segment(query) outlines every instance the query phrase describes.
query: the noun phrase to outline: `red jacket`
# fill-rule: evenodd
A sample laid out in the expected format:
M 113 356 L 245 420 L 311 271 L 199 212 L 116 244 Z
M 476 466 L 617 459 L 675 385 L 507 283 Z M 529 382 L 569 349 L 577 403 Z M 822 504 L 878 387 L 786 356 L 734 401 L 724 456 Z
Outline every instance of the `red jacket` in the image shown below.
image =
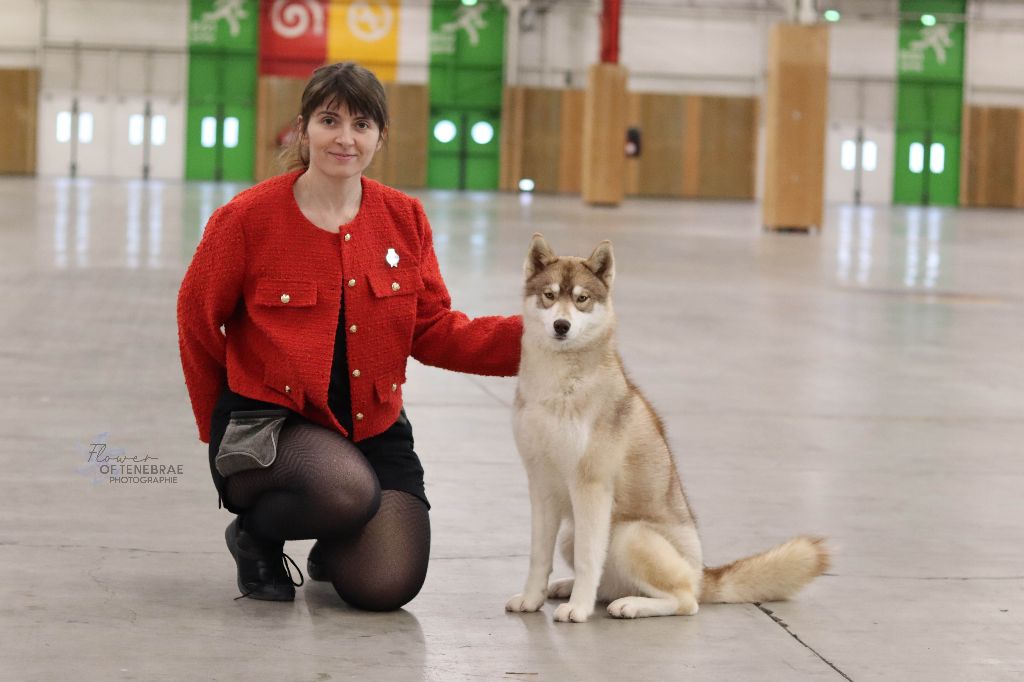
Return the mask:
M 336 235 L 316 227 L 302 214 L 291 191 L 301 170 L 269 179 L 241 193 L 212 214 L 179 291 L 177 311 L 181 360 L 201 440 L 209 443 L 212 410 L 225 385 L 241 395 L 286 406 L 314 422 L 346 433 L 328 408 L 328 387 L 343 286 L 355 441 L 383 432 L 396 420 L 402 405 L 402 388 L 408 356 L 430 365 L 461 372 L 505 376 L 517 374 L 522 328 L 521 317 L 483 317 L 472 320 L 451 308 L 451 300 L 440 273 L 428 222 L 419 200 L 363 177 L 360 213 Z

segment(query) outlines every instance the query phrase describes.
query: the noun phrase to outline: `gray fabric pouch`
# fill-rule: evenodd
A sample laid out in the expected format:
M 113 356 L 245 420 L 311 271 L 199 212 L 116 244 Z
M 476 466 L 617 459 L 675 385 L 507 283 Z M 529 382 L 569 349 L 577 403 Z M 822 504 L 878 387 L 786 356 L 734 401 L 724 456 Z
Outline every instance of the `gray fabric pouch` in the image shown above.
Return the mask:
M 228 425 L 214 461 L 217 471 L 224 477 L 243 471 L 268 467 L 276 460 L 278 436 L 290 412 L 284 409 L 272 410 L 232 411 Z

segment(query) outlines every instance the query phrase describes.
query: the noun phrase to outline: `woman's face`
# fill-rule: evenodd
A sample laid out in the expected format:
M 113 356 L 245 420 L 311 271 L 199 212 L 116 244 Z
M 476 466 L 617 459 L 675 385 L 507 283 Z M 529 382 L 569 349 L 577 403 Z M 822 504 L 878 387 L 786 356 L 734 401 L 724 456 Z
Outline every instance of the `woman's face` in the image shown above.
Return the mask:
M 369 165 L 382 142 L 382 133 L 372 119 L 356 114 L 352 114 L 344 104 L 330 109 L 322 106 L 315 110 L 307 124 L 305 135 L 309 145 L 309 170 L 336 179 L 346 179 L 360 176 Z

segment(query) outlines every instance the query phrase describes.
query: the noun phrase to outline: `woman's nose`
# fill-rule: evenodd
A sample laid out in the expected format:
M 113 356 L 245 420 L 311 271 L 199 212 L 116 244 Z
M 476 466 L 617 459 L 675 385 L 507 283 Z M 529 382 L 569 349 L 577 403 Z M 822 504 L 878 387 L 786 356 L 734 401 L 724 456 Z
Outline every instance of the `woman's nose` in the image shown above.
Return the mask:
M 353 136 L 351 131 L 347 128 L 341 128 L 336 131 L 335 140 L 340 144 L 349 144 L 353 140 Z

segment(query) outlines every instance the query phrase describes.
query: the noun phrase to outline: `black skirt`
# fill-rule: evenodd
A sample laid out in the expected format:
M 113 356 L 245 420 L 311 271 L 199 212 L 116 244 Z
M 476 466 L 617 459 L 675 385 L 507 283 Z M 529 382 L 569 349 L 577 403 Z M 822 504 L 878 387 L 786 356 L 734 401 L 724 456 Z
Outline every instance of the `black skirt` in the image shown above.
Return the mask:
M 403 408 L 397 420 L 385 431 L 377 435 L 354 443 L 355 447 L 364 455 L 376 474 L 382 490 L 398 490 L 414 495 L 430 507 L 424 488 L 424 472 L 419 458 L 415 452 L 412 428 Z M 225 494 L 226 479 L 215 469 L 214 461 L 233 411 L 273 409 L 283 409 L 280 405 L 252 399 L 225 389 L 215 406 L 211 420 L 211 435 L 209 449 L 210 470 L 219 496 L 219 504 L 236 514 L 244 511 L 229 504 Z M 311 423 L 300 415 L 291 410 L 286 424 Z

